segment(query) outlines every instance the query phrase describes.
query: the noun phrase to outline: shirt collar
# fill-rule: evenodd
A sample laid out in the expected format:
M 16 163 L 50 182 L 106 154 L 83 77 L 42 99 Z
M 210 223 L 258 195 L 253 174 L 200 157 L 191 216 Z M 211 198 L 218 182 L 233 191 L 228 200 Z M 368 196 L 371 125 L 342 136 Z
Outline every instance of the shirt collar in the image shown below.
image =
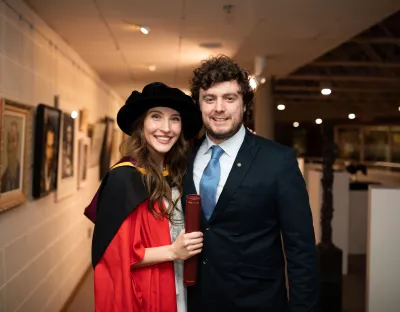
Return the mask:
M 241 145 L 243 141 L 245 136 L 245 132 L 246 132 L 244 127 L 242 123 L 240 130 L 236 132 L 237 133 L 227 140 L 224 141 L 220 144 L 219 145 L 229 157 L 231 157 L 235 156 Z M 206 134 L 206 149 L 204 150 L 204 154 L 206 154 L 210 149 L 213 145 L 217 145 L 208 137 L 208 134 Z

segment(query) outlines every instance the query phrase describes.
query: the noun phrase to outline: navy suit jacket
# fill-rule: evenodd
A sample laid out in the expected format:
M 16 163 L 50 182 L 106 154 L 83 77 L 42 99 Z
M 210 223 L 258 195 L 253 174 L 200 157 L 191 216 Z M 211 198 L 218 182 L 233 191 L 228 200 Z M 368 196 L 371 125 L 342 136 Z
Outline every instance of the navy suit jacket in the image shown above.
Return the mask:
M 312 217 L 306 185 L 298 166 L 296 156 L 292 149 L 252 134 L 246 130 L 245 138 L 212 215 L 208 221 L 201 215 L 201 230 L 204 234 L 204 243 L 203 250 L 199 257 L 198 285 L 188 287 L 188 312 L 238 311 L 249 312 L 305 312 L 315 311 L 318 299 L 317 252 Z M 193 160 L 204 137 L 195 147 L 192 160 L 184 178 L 184 196 L 197 193 L 193 180 Z M 287 268 L 289 283 L 289 300 L 287 294 L 285 279 L 285 255 L 287 260 Z

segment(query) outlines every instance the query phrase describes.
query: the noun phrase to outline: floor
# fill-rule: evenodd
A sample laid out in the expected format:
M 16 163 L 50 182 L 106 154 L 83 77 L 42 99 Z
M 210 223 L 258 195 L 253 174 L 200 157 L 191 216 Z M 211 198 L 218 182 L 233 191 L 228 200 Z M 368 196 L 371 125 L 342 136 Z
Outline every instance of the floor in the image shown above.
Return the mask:
M 365 312 L 365 256 L 351 256 L 349 259 L 349 274 L 343 278 L 343 312 Z M 63 312 L 94 312 L 93 285 L 93 277 L 92 270 L 88 270 L 88 272 L 76 291 L 75 295 L 70 302 L 67 307 Z

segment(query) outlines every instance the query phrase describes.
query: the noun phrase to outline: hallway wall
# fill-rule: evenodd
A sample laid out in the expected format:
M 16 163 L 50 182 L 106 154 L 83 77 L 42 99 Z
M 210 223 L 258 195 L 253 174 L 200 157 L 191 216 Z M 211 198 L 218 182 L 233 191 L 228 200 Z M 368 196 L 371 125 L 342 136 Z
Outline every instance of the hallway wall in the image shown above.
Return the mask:
M 89 179 L 86 187 L 60 202 L 56 202 L 54 192 L 38 200 L 29 199 L 28 203 L 4 212 L 0 214 L 0 312 L 27 311 L 56 312 L 62 307 L 84 272 L 90 264 L 91 224 L 83 215 L 83 208 L 90 200 L 99 185 L 98 176 L 98 167 L 88 169 Z M 89 112 L 89 122 L 92 123 L 106 115 L 114 117 L 123 100 L 99 79 L 96 75 L 78 55 L 31 10 L 20 0 L 6 0 L 26 19 L 30 21 L 38 31 L 34 30 L 12 10 L 1 1 L 0 6 L 0 96 L 32 106 L 36 106 L 40 103 L 53 105 L 55 95 L 60 95 L 60 109 L 66 112 L 87 108 Z M 39 33 L 50 39 L 52 44 L 42 37 Z

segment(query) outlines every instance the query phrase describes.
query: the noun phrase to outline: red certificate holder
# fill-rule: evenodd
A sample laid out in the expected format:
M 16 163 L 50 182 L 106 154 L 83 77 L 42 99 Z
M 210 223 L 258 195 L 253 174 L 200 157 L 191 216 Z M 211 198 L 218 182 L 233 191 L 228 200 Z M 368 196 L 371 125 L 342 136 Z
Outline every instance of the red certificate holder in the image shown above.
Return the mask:
M 186 197 L 185 222 L 185 233 L 189 233 L 193 232 L 200 231 L 201 204 L 201 197 L 196 194 L 191 194 Z M 184 261 L 184 282 L 186 286 L 193 286 L 197 283 L 198 261 L 198 255 L 196 255 Z

